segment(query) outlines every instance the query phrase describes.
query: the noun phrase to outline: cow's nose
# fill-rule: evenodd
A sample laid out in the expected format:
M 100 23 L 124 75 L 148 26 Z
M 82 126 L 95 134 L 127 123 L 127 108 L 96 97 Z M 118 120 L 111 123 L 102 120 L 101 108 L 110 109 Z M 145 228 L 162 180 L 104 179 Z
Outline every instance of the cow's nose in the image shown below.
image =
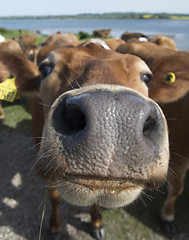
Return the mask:
M 160 158 L 158 155 L 162 146 L 162 143 L 167 136 L 165 133 L 167 129 L 163 115 L 156 103 L 129 89 L 128 90 L 117 92 L 105 90 L 101 90 L 89 92 L 85 92 L 77 95 L 67 95 L 57 104 L 52 116 L 53 127 L 58 134 L 63 146 L 65 155 L 70 157 L 67 161 L 72 165 L 73 173 L 80 174 L 81 165 L 87 166 L 84 171 L 82 168 L 82 174 L 90 175 L 90 172 L 97 176 L 106 177 L 110 176 L 119 178 L 121 170 L 122 176 L 127 177 L 128 172 L 134 172 L 134 175 L 142 175 L 140 168 L 147 172 L 145 166 L 150 169 L 152 165 L 152 159 Z
M 133 95 L 129 93 L 123 93 L 119 95 L 115 95 L 111 93 L 93 93 L 87 94 L 89 93 L 76 96 L 67 97 L 66 101 L 63 102 L 62 109 L 61 119 L 62 127 L 62 133 L 74 137 L 74 134 L 78 135 L 78 133 L 86 131 L 90 132 L 101 130 L 101 134 L 105 133 L 107 131 L 111 132 L 112 130 L 118 134 L 117 136 L 122 133 L 128 134 L 128 138 L 134 135 L 137 137 L 138 141 L 143 141 L 143 137 L 147 139 L 152 140 L 156 138 L 156 133 L 161 125 L 160 120 L 161 122 L 162 116 L 158 107 L 154 104 L 143 99 L 138 96 Z M 118 124 L 121 127 L 117 127 Z
M 95 119 L 96 121 L 96 116 L 93 115 L 99 114 L 103 119 L 103 116 L 100 108 L 98 109 L 99 104 L 97 99 L 96 104 L 95 103 L 95 101 L 89 102 L 85 106 L 81 106 L 85 96 L 78 96 L 67 99 L 64 111 L 62 116 L 64 121 L 64 134 L 77 134 L 80 132 L 84 131 L 87 126 L 92 124 Z M 132 109 L 133 107 L 137 109 L 134 116 L 128 116 L 129 119 L 133 118 L 133 120 L 137 122 L 136 128 L 131 130 L 135 131 L 135 134 L 140 136 L 142 133 L 146 137 L 150 137 L 150 135 L 154 136 L 154 134 L 157 128 L 158 124 L 159 115 L 159 111 L 157 110 L 155 105 L 149 104 L 150 105 L 145 104 L 141 107 L 136 105 L 136 102 L 132 102 L 132 105 L 128 106 Z M 115 117 L 116 113 L 112 110 L 112 114 L 108 115 L 111 118 Z M 106 113 L 103 111 L 105 118 L 109 124 L 111 120 L 106 118 Z M 95 104 L 96 108 L 95 111 L 92 111 L 92 105 L 90 104 Z M 99 122 L 95 124 L 103 124 L 104 118 L 102 122 L 99 116 Z M 117 119 L 117 123 L 121 123 L 122 125 L 121 119 Z M 91 121 L 91 122 L 87 121 L 86 123 L 86 118 Z M 106 100 L 107 108 L 109 104 L 108 104 Z M 125 103 L 122 101 L 121 105 Z M 129 108 L 126 109 L 130 112 Z M 125 101 L 127 100 L 125 97 Z M 130 127 L 130 125 L 127 126 Z M 117 114 L 118 116 L 118 111 Z
M 86 108 L 84 111 L 84 109 L 82 110 L 79 105 L 80 105 L 79 101 L 76 103 L 74 103 L 75 98 L 74 97 L 66 101 L 65 112 L 64 110 L 63 116 L 62 116 L 66 124 L 65 134 L 67 131 L 67 134 L 76 134 L 84 130 L 86 126 L 86 112 L 85 114 Z

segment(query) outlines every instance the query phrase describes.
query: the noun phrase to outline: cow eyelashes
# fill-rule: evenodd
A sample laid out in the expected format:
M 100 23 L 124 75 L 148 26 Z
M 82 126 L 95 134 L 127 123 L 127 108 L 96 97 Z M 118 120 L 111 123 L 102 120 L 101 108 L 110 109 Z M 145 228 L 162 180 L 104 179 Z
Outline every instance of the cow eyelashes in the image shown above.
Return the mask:
M 151 74 L 147 73 L 141 73 L 140 76 L 141 80 L 148 86 L 149 82 L 152 81 L 153 77 Z
M 39 70 L 41 73 L 43 78 L 44 78 L 49 75 L 52 71 L 54 67 L 54 64 L 49 62 L 45 62 L 47 61 L 43 62 L 39 65 Z
M 165 80 L 163 81 L 167 84 L 173 84 L 171 83 L 175 82 L 176 78 L 175 74 L 171 72 L 168 72 L 165 76 Z

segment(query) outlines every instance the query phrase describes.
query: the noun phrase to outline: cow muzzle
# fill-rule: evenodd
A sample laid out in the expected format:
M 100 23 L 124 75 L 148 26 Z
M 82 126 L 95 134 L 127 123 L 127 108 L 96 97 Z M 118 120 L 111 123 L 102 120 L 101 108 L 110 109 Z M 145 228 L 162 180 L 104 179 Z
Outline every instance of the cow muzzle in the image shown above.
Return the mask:
M 169 155 L 168 146 L 168 138 L 166 122 L 161 110 L 155 102 L 132 89 L 120 86 L 112 85 L 96 85 L 67 92 L 63 94 L 56 100 L 51 108 L 45 125 L 40 152 L 40 161 L 38 161 L 37 167 L 40 174 L 47 179 L 50 184 L 55 184 L 59 189 L 62 194 L 63 198 L 74 204 L 81 205 L 89 205 L 96 202 L 105 207 L 118 207 L 128 204 L 136 198 L 144 187 L 158 187 L 165 181 L 167 173 Z

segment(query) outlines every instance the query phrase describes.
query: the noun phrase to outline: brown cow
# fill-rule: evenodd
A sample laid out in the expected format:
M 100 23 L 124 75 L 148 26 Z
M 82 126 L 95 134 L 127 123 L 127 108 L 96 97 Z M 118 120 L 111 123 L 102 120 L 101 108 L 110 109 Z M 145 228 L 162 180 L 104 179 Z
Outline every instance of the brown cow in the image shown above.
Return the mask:
M 24 53 L 25 55 L 28 59 L 36 64 L 37 64 L 37 57 L 40 49 L 41 48 L 35 45 L 31 45 L 33 46 L 29 46 L 25 49 Z
M 163 48 L 151 42 L 142 42 L 136 41 L 138 42 L 129 42 L 119 45 L 116 51 L 122 53 L 126 53 L 138 56 L 143 59 L 147 64 L 149 66 L 153 65 L 158 60 L 164 57 L 165 57 L 176 54 L 178 52 L 172 49 L 164 48 Z
M 126 42 L 132 39 L 137 39 L 143 41 L 147 41 L 149 40 L 148 36 L 145 35 L 141 33 L 128 32 L 124 32 L 121 36 L 121 40 L 122 39 Z
M 50 52 L 58 48 L 62 47 L 66 47 L 74 45 L 78 45 L 83 41 L 79 41 L 76 36 L 72 33 L 64 33 L 58 32 L 55 34 L 53 34 L 48 37 L 43 43 L 38 46 L 39 48 L 39 52 L 37 56 L 37 61 L 36 61 L 38 65 L 48 56 Z
M 19 44 L 23 50 L 23 51 L 29 46 L 34 45 L 36 40 L 36 36 L 33 34 L 24 34 L 26 35 L 22 35 L 17 38 L 19 39 L 16 39 Z
M 5 49 L 9 52 L 13 51 L 19 54 L 22 54 L 22 51 L 19 45 L 16 41 L 9 39 L 7 40 L 6 40 L 0 43 L 0 53 L 1 55 L 1 51 Z M 10 74 L 10 72 L 8 71 L 6 66 L 0 61 L 0 83 L 4 82 Z M 5 115 L 3 110 L 1 100 L 0 103 L 0 122 L 4 122 L 5 118 Z
M 44 46 L 40 48 L 36 58 L 37 59 L 36 61 L 38 66 L 43 60 L 44 60 L 48 57 L 49 53 L 54 50 L 61 47 L 67 47 L 71 45 L 63 42 L 62 43 L 58 42 L 55 42 L 55 43 L 47 45 Z
M 188 146 L 189 134 L 189 92 L 188 94 L 189 86 L 189 52 L 181 52 L 162 48 L 151 43 L 132 43 L 124 46 L 125 52 L 139 56 L 145 61 L 153 72 L 154 80 L 149 83 L 149 93 L 150 97 L 159 103 L 162 103 L 161 107 L 168 121 L 170 144 L 171 142 L 171 154 L 169 167 L 171 170 L 168 177 L 168 195 L 166 200 L 162 209 L 163 229 L 171 235 L 175 232 L 174 221 L 174 216 L 175 202 L 178 197 L 183 191 L 184 178 L 189 165 L 189 150 Z M 123 51 L 123 45 L 119 49 Z
M 170 49 L 177 50 L 175 41 L 169 37 L 163 35 L 157 36 L 151 38 L 143 34 L 139 33 L 126 32 L 122 34 L 121 39 L 122 39 L 126 42 L 147 42 L 149 41 L 162 47 L 168 48 Z
M 102 29 L 98 30 L 94 30 L 93 32 L 93 36 L 99 38 L 97 37 L 108 38 L 111 32 L 111 29 Z
M 160 36 L 157 36 L 153 38 L 150 38 L 149 41 L 154 43 L 160 46 L 171 49 L 176 50 L 177 50 L 176 44 L 174 40 L 166 36 L 162 36 L 164 35 Z
M 36 163 L 36 170 L 49 186 L 49 195 L 53 210 L 50 221 L 50 232 L 55 234 L 60 232 L 60 218 L 58 208 L 61 197 L 73 204 L 84 206 L 93 205 L 92 216 L 92 226 L 97 239 L 103 239 L 104 232 L 100 214 L 97 210 L 97 204 L 110 208 L 123 206 L 133 201 L 144 188 L 156 188 L 163 184 L 166 179 L 169 155 L 167 129 L 166 122 L 161 110 L 155 102 L 148 98 L 148 89 L 145 83 L 152 79 L 151 72 L 145 63 L 137 57 L 129 55 L 123 55 L 110 50 L 105 50 L 101 46 L 90 43 L 83 46 L 64 48 L 59 48 L 52 52 L 46 60 L 40 64 L 39 69 L 22 55 L 12 52 L 3 51 L 0 55 L 0 60 L 10 72 L 16 72 L 16 84 L 20 92 L 32 93 L 36 91 L 41 97 L 44 104 L 44 112 L 33 111 L 33 118 L 38 129 L 42 126 L 39 122 L 41 113 L 45 120 L 38 161 Z
M 124 40 L 117 38 L 108 38 L 110 39 L 106 39 L 104 40 L 107 45 L 113 50 L 116 50 L 119 45 L 124 43 Z
M 77 37 L 72 33 L 71 32 L 67 33 L 56 32 L 58 33 L 54 34 L 53 34 L 48 37 L 41 45 L 44 46 L 49 45 L 47 46 L 52 45 L 55 43 L 63 43 L 70 44 L 74 43 L 78 41 Z

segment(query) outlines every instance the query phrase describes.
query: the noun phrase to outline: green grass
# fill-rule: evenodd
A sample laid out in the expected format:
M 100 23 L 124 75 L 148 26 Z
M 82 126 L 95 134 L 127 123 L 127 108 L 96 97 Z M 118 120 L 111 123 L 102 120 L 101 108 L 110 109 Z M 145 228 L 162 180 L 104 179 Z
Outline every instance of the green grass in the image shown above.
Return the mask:
M 35 44 L 38 45 L 45 41 L 46 40 L 48 36 L 41 36 L 43 35 L 39 36 L 37 34 L 36 39 L 36 40 Z
M 0 34 L 4 36 L 6 39 L 15 38 L 16 38 L 24 34 L 31 34 L 33 33 L 27 30 L 8 30 L 4 28 L 0 28 Z M 94 36 L 82 31 L 81 31 L 76 34 L 75 34 L 79 41 L 80 40 L 86 41 L 92 38 L 94 38 Z M 36 40 L 35 44 L 38 45 L 47 39 L 48 36 L 38 35 L 36 35 Z M 98 37 L 103 40 L 105 38 L 102 38 Z M 110 38 L 112 38 L 112 36 L 107 37 Z
M 20 131 L 27 134 L 31 132 L 31 114 L 29 113 L 28 100 L 26 97 L 20 97 L 22 98 L 18 101 L 12 103 L 4 102 L 3 100 L 3 108 L 5 115 L 5 121 L 4 123 L 0 123 L 0 131 L 16 131 L 14 130 Z
M 11 38 L 15 37 L 16 38 L 23 34 L 29 34 L 31 33 L 27 30 L 8 30 L 4 28 L 0 28 L 0 34 L 3 35 L 7 40 L 7 38 Z
M 129 206 L 121 209 L 103 210 L 103 218 L 107 232 L 107 239 L 132 240 L 143 240 L 162 239 L 167 240 L 169 239 L 164 232 L 162 232 L 160 225 L 160 218 L 161 208 L 165 200 L 166 196 L 166 187 L 164 186 L 158 191 L 153 191 L 146 196 L 142 196 L 142 200 L 139 199 Z M 185 186 L 184 191 L 181 196 L 177 199 L 175 211 L 175 215 L 176 221 L 175 220 L 177 234 L 182 233 L 188 233 L 188 221 L 189 209 L 188 204 L 189 194 L 188 190 L 189 186 L 189 172 L 185 179 Z
M 159 227 L 159 224 L 157 220 L 158 216 L 159 216 L 160 206 L 158 208 L 158 201 L 160 201 L 159 197 L 157 202 L 149 201 L 145 199 L 144 202 L 138 200 L 130 206 L 122 209 L 104 210 L 103 213 L 103 217 L 108 234 L 113 238 L 109 238 L 111 239 L 127 240 L 125 239 L 133 240 L 150 240 L 155 239 L 155 236 L 160 235 L 164 236 Z M 154 214 L 153 208 L 156 204 L 156 211 Z
M 27 34 L 31 34 L 33 33 L 27 30 L 8 30 L 4 28 L 0 28 L 0 34 L 4 36 L 7 39 L 16 38 L 22 35 Z M 44 41 L 47 37 L 48 36 L 42 36 L 36 35 L 36 42 L 35 44 L 37 45 Z

